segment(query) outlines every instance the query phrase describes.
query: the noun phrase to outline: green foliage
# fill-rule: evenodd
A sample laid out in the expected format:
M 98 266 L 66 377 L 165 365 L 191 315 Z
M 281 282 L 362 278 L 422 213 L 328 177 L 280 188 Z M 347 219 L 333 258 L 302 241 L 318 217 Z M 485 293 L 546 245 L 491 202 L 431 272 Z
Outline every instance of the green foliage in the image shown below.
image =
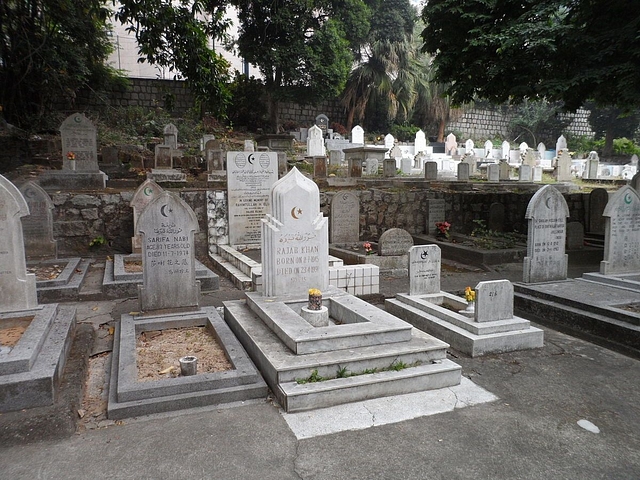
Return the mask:
M 414 142 L 416 133 L 421 129 L 414 125 L 402 125 L 394 124 L 391 128 L 391 134 L 397 139 L 402 142 Z
M 319 382 L 326 380 L 327 380 L 327 378 L 320 376 L 317 369 L 314 369 L 311 373 L 309 377 L 302 379 L 298 379 L 296 380 L 298 384 L 314 383 Z
M 155 0 L 151 2 L 142 2 L 138 0 L 119 0 L 120 7 L 116 14 L 116 18 L 125 25 L 129 25 L 128 30 L 134 33 L 140 46 L 139 50 L 140 60 L 168 68 L 178 78 L 184 77 L 196 99 L 205 110 L 219 116 L 224 116 L 230 97 L 227 85 L 229 81 L 228 62 L 209 47 L 210 38 L 224 40 L 229 21 L 223 19 L 226 7 L 224 2 L 197 0 L 183 0 L 176 2 L 169 0 Z
M 94 248 L 96 248 L 106 244 L 106 240 L 104 236 L 100 235 L 91 240 L 89 244 L 89 247 Z
M 116 71 L 105 65 L 105 61 L 112 48 L 107 35 L 107 24 L 110 12 L 103 1 L 96 0 L 16 0 L 0 2 L 0 105 L 7 120 L 29 130 L 38 130 L 42 119 L 51 111 L 54 102 L 65 104 L 72 109 L 77 92 L 85 86 L 96 92 L 117 78 Z
M 479 97 L 498 103 L 545 98 L 551 101 L 563 101 L 567 109 L 574 110 L 591 98 L 601 105 L 616 105 L 626 110 L 640 106 L 640 39 L 640 3 L 623 0 L 600 1 L 522 0 L 489 1 L 485 0 L 430 0 L 423 8 L 422 17 L 426 25 L 422 35 L 425 42 L 424 50 L 434 55 L 437 82 L 450 83 L 448 90 L 456 104 L 464 103 Z
M 514 114 L 509 123 L 509 134 L 515 143 L 527 141 L 532 148 L 536 148 L 540 141 L 548 145 L 555 144 L 557 138 L 571 122 L 568 118 L 562 118 L 557 115 L 561 109 L 558 103 L 553 104 L 543 100 L 535 101 L 526 101 L 514 107 Z
M 228 114 L 228 118 L 232 125 L 239 126 L 246 126 L 249 130 L 254 131 L 265 126 L 268 110 L 263 100 L 265 93 L 264 84 L 259 80 L 236 72 L 233 81 L 229 87 L 231 95 L 231 107 Z
M 488 228 L 484 220 L 472 220 L 476 225 L 471 233 L 471 237 L 474 237 L 473 241 L 476 246 L 482 249 L 488 250 L 497 249 L 506 249 L 513 248 L 518 241 L 518 235 L 510 232 L 498 232 Z

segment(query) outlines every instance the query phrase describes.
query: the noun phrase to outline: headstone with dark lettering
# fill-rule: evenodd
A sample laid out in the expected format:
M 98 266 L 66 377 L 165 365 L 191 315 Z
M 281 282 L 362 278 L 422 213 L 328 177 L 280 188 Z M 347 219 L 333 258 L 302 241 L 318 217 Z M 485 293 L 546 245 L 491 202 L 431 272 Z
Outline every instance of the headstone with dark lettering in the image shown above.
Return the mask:
M 278 161 L 276 152 L 227 152 L 227 183 L 229 214 L 229 241 L 232 246 L 252 244 L 260 244 L 261 236 L 261 221 L 264 216 L 271 212 L 270 197 L 271 188 L 278 179 Z
M 53 236 L 53 213 L 54 206 L 50 197 L 40 186 L 33 182 L 27 182 L 20 187 L 20 191 L 24 198 L 29 208 L 29 215 L 22 217 L 22 228 L 24 240 L 25 250 L 27 258 L 57 258 L 57 242 Z
M 425 233 L 429 235 L 436 234 L 438 230 L 434 223 L 439 222 L 445 222 L 445 199 L 427 199 L 427 211 L 426 220 Z
M 573 176 L 571 172 L 571 168 L 572 164 L 571 157 L 567 150 L 563 150 L 557 154 L 557 182 L 565 182 L 573 180 Z
M 294 167 L 288 174 L 273 184 L 271 191 L 272 214 L 266 216 L 262 222 L 262 267 L 264 295 L 269 296 L 307 294 L 309 288 L 324 290 L 329 286 L 328 259 L 328 222 L 320 210 L 319 189 L 315 183 L 303 175 Z
M 195 276 L 195 254 L 194 235 L 199 229 L 197 217 L 188 204 L 174 194 L 164 191 L 148 204 L 141 213 L 138 219 L 137 230 L 141 236 L 142 246 L 143 283 L 139 288 L 139 303 L 141 312 L 167 311 L 189 309 L 199 307 L 200 285 Z
M 178 146 L 178 129 L 174 124 L 170 123 L 163 128 L 164 145 L 168 146 L 174 150 L 177 150 Z
M 600 274 L 607 275 L 636 272 L 640 272 L 640 197 L 636 191 L 627 184 L 612 195 L 603 213 L 605 220 L 605 243 L 603 260 L 600 265 Z
M 390 256 L 407 255 L 411 247 L 413 247 L 413 238 L 407 231 L 399 228 L 392 228 L 385 231 L 380 237 L 378 241 L 378 254 L 382 256 Z
M 99 172 L 97 153 L 97 142 L 96 129 L 93 123 L 81 113 L 74 113 L 65 119 L 61 125 L 60 130 L 62 142 L 63 170 L 67 170 L 79 172 Z
M 359 241 L 359 228 L 360 224 L 359 199 L 354 193 L 348 192 L 338 192 L 333 197 L 331 203 L 330 226 L 330 244 L 352 244 Z
M 591 191 L 589 195 L 589 232 L 597 234 L 605 234 L 605 221 L 603 214 L 605 208 L 609 201 L 609 195 L 606 189 L 602 188 L 596 188 Z
M 591 151 L 588 156 L 586 163 L 584 175 L 584 179 L 592 179 L 594 180 L 598 178 L 599 166 L 599 157 L 596 151 Z
M 321 114 L 315 117 L 315 125 L 321 129 L 323 136 L 326 136 L 329 126 L 329 119 L 326 114 Z
M 130 206 L 133 210 L 134 235 L 132 238 L 132 253 L 140 253 L 142 248 L 141 239 L 137 229 L 138 220 L 141 213 L 146 207 L 148 205 L 164 191 L 157 183 L 150 179 L 146 179 L 137 189 L 130 203 Z
M 408 269 L 410 285 L 410 295 L 434 294 L 440 293 L 441 249 L 436 245 L 418 245 L 410 248 Z
M 550 185 L 546 185 L 535 193 L 529 202 L 525 216 L 528 220 L 527 255 L 524 260 L 523 269 L 523 282 L 528 283 L 533 283 L 566 279 L 567 273 L 568 257 L 565 252 L 566 234 L 566 220 L 569 215 L 569 210 L 565 199 L 557 189 Z
M 13 183 L 0 174 L 0 313 L 32 309 L 37 306 L 36 279 L 34 274 L 27 274 L 23 233 L 21 219 L 29 214 L 28 206 L 23 196 Z

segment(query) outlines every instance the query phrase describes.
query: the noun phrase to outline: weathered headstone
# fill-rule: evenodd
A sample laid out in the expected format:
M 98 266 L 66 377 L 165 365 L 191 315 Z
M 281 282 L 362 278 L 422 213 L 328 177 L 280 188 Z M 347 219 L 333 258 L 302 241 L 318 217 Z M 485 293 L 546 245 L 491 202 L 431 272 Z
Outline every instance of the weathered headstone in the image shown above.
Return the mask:
M 411 247 L 409 251 L 409 263 L 408 270 L 410 286 L 410 295 L 434 294 L 439 293 L 441 288 L 440 282 L 441 262 L 441 249 L 436 245 L 420 245 Z
M 589 233 L 601 234 L 605 234 L 605 220 L 603 216 L 604 211 L 609 201 L 609 195 L 606 189 L 602 188 L 597 188 L 592 190 L 589 194 Z
M 538 182 L 538 183 L 542 181 L 543 172 L 543 168 L 541 166 L 537 166 L 533 168 L 532 173 L 532 178 L 533 182 Z
M 524 260 L 523 271 L 523 282 L 528 283 L 533 283 L 566 279 L 567 273 L 568 257 L 565 253 L 566 233 L 566 220 L 569 215 L 569 209 L 564 198 L 557 189 L 550 185 L 546 185 L 535 193 L 529 202 L 525 216 L 528 220 L 527 255 Z
M 584 248 L 584 226 L 579 222 L 567 222 L 566 247 L 567 250 L 580 250 Z
M 425 179 L 428 180 L 437 180 L 438 174 L 438 166 L 437 162 L 435 162 L 429 161 L 425 163 Z
M 276 152 L 227 152 L 227 182 L 229 217 L 229 241 L 232 246 L 250 244 L 259 244 L 261 232 L 261 219 L 270 212 L 271 205 L 269 200 L 271 188 L 278 178 L 278 157 Z
M 563 134 L 557 139 L 556 146 L 556 153 L 560 152 L 562 150 L 567 150 L 567 143 L 566 139 Z
M 350 192 L 338 192 L 333 197 L 331 203 L 330 226 L 330 244 L 348 244 L 357 243 L 359 239 L 360 216 L 359 209 L 359 197 Z
M 558 153 L 557 162 L 557 182 L 565 182 L 573 180 L 573 176 L 571 172 L 571 168 L 572 164 L 571 157 L 567 150 L 563 150 Z
M 34 274 L 27 274 L 24 244 L 21 218 L 29 214 L 28 205 L 21 193 L 8 179 L 0 174 L 0 313 L 32 309 L 37 306 L 36 279 Z
M 612 195 L 603 213 L 605 220 L 605 243 L 603 260 L 600 265 L 600 274 L 607 275 L 636 272 L 640 272 L 640 197 L 636 191 L 627 184 Z
M 207 170 L 210 172 L 220 172 L 225 171 L 225 157 L 224 152 L 222 149 L 220 140 L 212 139 L 206 142 L 204 149 L 205 160 L 207 164 Z
M 387 178 L 395 177 L 397 171 L 396 160 L 395 158 L 391 158 L 389 159 L 385 159 L 383 162 L 383 176 Z
M 634 175 L 631 180 L 630 185 L 633 189 L 640 193 L 640 172 L 639 172 L 635 174 Z
M 203 134 L 203 135 L 200 140 L 200 151 L 203 152 L 205 151 L 207 143 L 212 140 L 216 139 L 215 135 L 211 134 Z
M 538 162 L 537 161 L 537 157 L 535 152 L 531 149 L 527 149 L 522 164 L 524 165 L 528 165 L 532 168 L 536 166 Z
M 374 176 L 378 174 L 379 163 L 377 159 L 373 158 L 367 158 L 365 161 L 365 174 L 369 176 Z
M 174 150 L 171 146 L 159 144 L 155 146 L 155 159 L 154 168 L 162 170 L 167 169 L 173 169 L 173 152 Z
M 142 248 L 141 239 L 137 227 L 139 217 L 141 213 L 146 207 L 150 203 L 164 191 L 157 183 L 150 179 L 147 179 L 140 185 L 134 194 L 129 206 L 133 209 L 133 215 L 134 235 L 132 238 L 132 253 L 140 253 Z
M 105 165 L 116 166 L 120 164 L 119 159 L 119 151 L 118 147 L 110 146 L 104 146 L 101 150 L 102 163 Z
M 246 139 L 248 140 L 244 140 L 244 152 L 254 152 L 255 150 L 255 144 L 253 140 L 251 139 Z
M 391 150 L 393 147 L 395 143 L 395 139 L 393 135 L 389 133 L 390 134 L 385 135 L 384 140 L 384 146 L 389 150 Z
M 168 146 L 176 151 L 178 147 L 178 129 L 174 124 L 170 123 L 164 127 L 163 132 L 164 142 L 163 140 L 164 145 Z
M 330 150 L 329 153 L 329 165 L 332 166 L 336 167 L 341 165 L 342 160 L 342 156 L 343 154 L 341 150 Z
M 599 161 L 599 157 L 596 151 L 591 151 L 588 156 L 586 163 L 585 172 L 585 177 L 583 178 L 590 179 L 598 179 Z
M 512 283 L 508 280 L 496 280 L 494 281 L 486 281 L 478 283 L 475 288 L 476 292 L 476 303 L 474 315 L 475 322 L 488 322 L 513 319 L 513 313 L 514 291 Z
M 490 140 L 486 140 L 484 144 L 484 158 L 491 158 L 492 154 L 493 146 L 493 144 Z
M 395 145 L 391 150 L 388 156 L 392 159 L 400 159 L 404 156 L 403 155 L 402 151 L 398 145 Z
M 404 156 L 401 160 L 401 170 L 404 175 L 411 175 L 412 171 L 412 166 L 413 162 L 411 158 L 404 158 Z
M 519 170 L 519 179 L 517 179 L 521 182 L 531 182 L 532 180 L 532 168 L 531 166 L 526 164 L 521 164 Z
M 328 287 L 328 227 L 327 220 L 320 211 L 319 191 L 317 185 L 303 175 L 294 167 L 287 175 L 275 183 L 271 191 L 271 199 L 274 214 L 265 216 L 262 223 L 262 254 L 264 294 L 268 296 L 307 294 L 309 288 L 316 288 L 322 291 Z
M 474 151 L 475 145 L 473 141 L 474 140 L 468 139 L 465 143 L 465 154 L 469 154 L 473 155 L 475 153 Z
M 391 256 L 404 255 L 408 254 L 410 248 L 413 247 L 413 240 L 410 234 L 405 230 L 398 228 L 392 228 L 385 231 L 380 237 L 378 241 L 378 254 L 382 256 Z
M 502 149 L 501 159 L 504 160 L 509 161 L 510 159 L 510 143 L 506 140 L 502 142 L 501 151 Z
M 457 180 L 460 181 L 465 181 L 463 182 L 469 181 L 470 175 L 470 166 L 468 163 L 460 162 L 457 166 Z
M 437 233 L 437 228 L 435 225 L 436 222 L 445 222 L 445 199 L 427 199 L 427 207 L 426 224 L 425 233 L 429 235 Z
M 322 132 L 324 137 L 325 136 L 326 136 L 328 128 L 329 128 L 329 118 L 324 114 L 319 114 L 315 119 L 315 126 L 317 126 Z
M 308 129 L 307 146 L 307 151 L 306 156 L 310 157 L 325 156 L 325 151 L 324 140 L 322 130 L 317 126 L 315 125 Z
M 417 154 L 421 152 L 426 152 L 427 148 L 427 144 L 426 137 L 425 133 L 421 130 L 417 130 L 414 141 L 414 153 Z
M 504 161 L 500 161 L 498 164 L 498 172 L 499 180 L 501 181 L 505 181 L 510 179 L 510 166 L 508 162 Z
M 139 288 L 139 305 L 142 312 L 180 310 L 199 307 L 200 282 L 196 281 L 195 268 L 195 254 L 194 235 L 199 229 L 197 217 L 188 204 L 174 194 L 164 191 L 157 196 L 141 213 L 138 219 L 137 230 L 141 235 L 142 245 L 143 283 Z
M 57 258 L 57 242 L 53 237 L 53 213 L 54 206 L 50 197 L 40 186 L 33 182 L 27 182 L 20 187 L 20 191 L 28 206 L 29 210 L 29 215 L 22 217 L 22 228 L 24 240 L 25 251 L 27 258 Z
M 487 177 L 489 182 L 499 182 L 500 178 L 500 165 L 498 164 L 489 164 L 487 167 Z
M 505 208 L 504 204 L 495 202 L 489 206 L 489 215 L 487 225 L 488 229 L 497 232 L 504 232 L 505 216 Z
M 470 155 L 465 154 L 465 155 L 462 159 L 462 163 L 469 165 L 469 171 L 470 175 L 475 175 L 477 172 L 477 159 L 474 154 L 468 154 Z
M 325 156 L 318 156 L 313 158 L 314 178 L 326 178 L 327 174 L 327 160 Z
M 78 113 L 74 113 L 65 119 L 61 125 L 60 130 L 62 142 L 63 170 L 74 170 L 78 172 L 99 172 L 97 153 L 97 146 L 96 129 L 92 122 L 82 114 Z M 75 160 L 73 161 L 69 159 L 69 153 L 73 153 Z
M 540 159 L 544 159 L 546 150 L 546 147 L 544 143 L 540 142 L 537 146 L 537 150 Z
M 351 135 L 351 143 L 358 145 L 364 145 L 364 131 L 362 127 L 358 125 L 356 125 L 356 126 L 352 128 Z
M 453 155 L 457 154 L 457 142 L 455 134 L 451 133 L 446 137 L 445 146 L 445 154 L 449 155 Z

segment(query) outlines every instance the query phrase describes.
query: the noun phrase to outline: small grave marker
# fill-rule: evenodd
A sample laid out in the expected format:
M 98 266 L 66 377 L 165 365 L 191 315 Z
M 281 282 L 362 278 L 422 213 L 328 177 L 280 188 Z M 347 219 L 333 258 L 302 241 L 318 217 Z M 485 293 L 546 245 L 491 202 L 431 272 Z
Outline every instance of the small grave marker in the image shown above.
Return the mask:
M 22 228 L 24 240 L 26 256 L 29 258 L 57 258 L 57 242 L 53 237 L 53 213 L 54 206 L 52 201 L 48 194 L 38 185 L 33 182 L 28 182 L 21 186 L 20 191 L 24 198 L 29 208 L 29 215 L 22 217 Z
M 380 237 L 378 243 L 378 254 L 382 256 L 387 256 L 406 255 L 411 247 L 413 247 L 413 240 L 410 234 L 405 230 L 398 228 L 391 228 L 383 233 Z
M 432 235 L 437 233 L 437 228 L 435 225 L 436 222 L 445 222 L 445 199 L 427 199 L 427 205 L 426 226 L 425 231 L 428 235 Z
M 475 322 L 488 322 L 504 320 L 508 320 L 513 318 L 513 307 L 514 291 L 512 283 L 508 280 L 497 280 L 495 281 L 487 281 L 478 283 L 476 287 L 476 303 L 474 316 Z
M 330 231 L 331 238 L 329 243 L 336 244 L 346 244 L 357 243 L 359 240 L 359 229 L 360 223 L 359 206 L 359 198 L 354 194 L 350 192 L 339 192 L 334 195 L 331 202 Z
M 408 267 L 410 286 L 410 295 L 433 294 L 439 293 L 441 288 L 440 282 L 441 262 L 441 249 L 436 245 L 420 245 L 411 247 L 409 251 L 409 267 Z

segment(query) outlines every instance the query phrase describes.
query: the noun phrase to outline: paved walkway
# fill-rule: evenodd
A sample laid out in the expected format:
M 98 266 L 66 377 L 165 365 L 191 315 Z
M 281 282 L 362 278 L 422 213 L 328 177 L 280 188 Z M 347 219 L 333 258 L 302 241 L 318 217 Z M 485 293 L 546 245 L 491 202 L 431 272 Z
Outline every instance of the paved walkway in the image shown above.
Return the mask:
M 441 396 L 428 392 L 422 396 L 391 399 L 380 411 L 365 402 L 358 410 L 309 412 L 294 419 L 268 400 L 125 420 L 116 424 L 106 423 L 76 432 L 77 412 L 84 376 L 82 359 L 101 342 L 92 343 L 92 332 L 105 330 L 122 313 L 135 309 L 135 300 L 78 303 L 80 323 L 60 400 L 54 407 L 0 415 L 0 478 L 15 479 L 130 479 L 448 479 L 638 479 L 640 473 L 640 362 L 600 347 L 545 328 L 545 346 L 541 349 L 471 359 L 452 350 L 449 357 L 463 367 L 463 387 L 482 397 L 476 404 L 461 390 L 450 389 Z M 459 291 L 482 280 L 505 278 L 520 281 L 521 267 L 507 264 L 492 272 L 446 267 L 442 279 L 443 290 Z M 203 296 L 203 304 L 219 306 L 224 299 L 239 298 L 243 295 L 224 280 L 219 291 Z M 409 289 L 405 279 L 384 279 L 382 296 Z M 355 414 L 367 417 L 365 427 L 353 426 Z M 597 267 L 573 267 L 569 276 L 579 276 L 580 270 L 595 271 Z M 346 425 L 358 429 L 326 434 Z M 387 415 L 407 419 L 387 423 Z M 416 408 L 422 409 L 422 415 L 410 418 Z

